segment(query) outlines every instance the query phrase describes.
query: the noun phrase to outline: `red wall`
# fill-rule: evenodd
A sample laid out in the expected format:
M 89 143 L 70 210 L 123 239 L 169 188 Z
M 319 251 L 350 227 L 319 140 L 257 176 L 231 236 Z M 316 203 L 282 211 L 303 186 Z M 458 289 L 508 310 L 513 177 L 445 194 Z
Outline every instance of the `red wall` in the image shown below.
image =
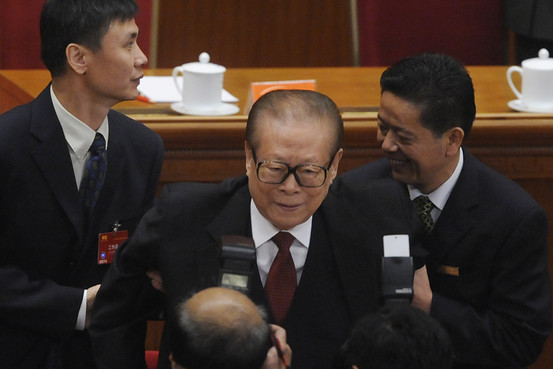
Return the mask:
M 22 69 L 45 68 L 40 58 L 40 41 L 39 22 L 40 14 L 43 2 L 35 0 L 0 0 L 0 68 L 5 69 Z M 141 31 L 139 42 L 142 49 L 148 57 L 150 53 L 150 39 L 151 17 L 152 4 L 151 0 L 137 0 L 140 10 L 138 15 L 136 21 Z
M 379 66 L 389 65 L 411 54 L 436 51 L 448 54 L 456 57 L 466 64 L 472 65 L 491 64 L 505 64 L 505 36 L 503 16 L 502 0 L 358 0 L 361 64 Z

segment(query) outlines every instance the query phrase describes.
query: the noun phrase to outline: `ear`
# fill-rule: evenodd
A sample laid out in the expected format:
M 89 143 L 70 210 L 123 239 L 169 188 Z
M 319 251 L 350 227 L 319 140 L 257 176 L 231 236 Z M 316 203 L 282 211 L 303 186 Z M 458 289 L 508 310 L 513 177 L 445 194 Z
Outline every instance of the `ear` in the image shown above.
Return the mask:
M 255 162 L 253 156 L 253 152 L 251 147 L 247 141 L 245 141 L 245 145 L 246 169 L 246 173 L 249 177 L 250 172 L 251 174 L 253 170 L 255 170 L 254 166 Z
M 88 68 L 87 61 L 87 57 L 89 50 L 83 46 L 75 43 L 70 43 L 66 48 L 66 56 L 67 62 L 70 68 L 78 74 L 81 75 L 86 74 Z
M 446 151 L 446 156 L 452 156 L 457 154 L 462 143 L 464 138 L 464 131 L 459 127 L 454 127 L 447 133 L 448 137 Z
M 331 181 L 333 181 L 337 175 L 340 161 L 343 155 L 343 148 L 340 148 L 336 154 L 335 155 L 334 159 L 330 168 L 329 167 L 328 177 L 329 177 Z

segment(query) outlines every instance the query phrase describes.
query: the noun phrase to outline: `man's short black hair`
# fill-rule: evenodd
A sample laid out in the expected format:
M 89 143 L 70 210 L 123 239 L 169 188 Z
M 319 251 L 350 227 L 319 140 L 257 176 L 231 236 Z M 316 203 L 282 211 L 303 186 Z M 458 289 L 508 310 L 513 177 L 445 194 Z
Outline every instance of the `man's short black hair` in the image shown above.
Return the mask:
M 355 324 L 350 337 L 341 349 L 340 354 L 335 364 L 336 369 L 351 369 L 352 365 L 357 365 L 359 369 L 448 369 L 452 367 L 453 359 L 453 352 L 448 334 L 440 324 L 423 311 L 408 305 L 384 309 L 377 313 L 368 314 Z
M 47 0 L 43 7 L 40 20 L 41 48 L 41 55 L 44 63 L 53 77 L 59 76 L 65 73 L 67 67 L 65 50 L 70 43 L 82 44 L 94 51 L 101 49 L 103 39 L 113 21 L 127 21 L 133 19 L 139 10 L 135 0 Z
M 476 112 L 473 83 L 471 78 L 463 64 L 458 60 L 450 56 L 436 53 L 425 53 L 406 58 L 389 67 L 382 75 L 380 81 L 382 93 L 389 92 L 403 99 L 412 103 L 421 109 L 421 124 L 432 131 L 436 137 L 440 136 L 448 130 L 454 127 L 462 128 L 466 138 L 470 133 Z

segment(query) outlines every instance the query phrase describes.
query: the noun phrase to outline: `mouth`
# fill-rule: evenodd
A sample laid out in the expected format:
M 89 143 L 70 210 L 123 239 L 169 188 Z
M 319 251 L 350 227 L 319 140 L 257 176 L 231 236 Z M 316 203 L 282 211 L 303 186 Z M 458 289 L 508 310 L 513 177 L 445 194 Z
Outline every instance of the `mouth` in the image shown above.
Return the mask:
M 144 74 L 141 75 L 136 78 L 132 79 L 132 81 L 138 84 L 140 84 L 140 80 L 144 77 Z
M 277 206 L 283 210 L 283 211 L 290 212 L 297 210 L 300 206 L 299 204 L 291 205 L 287 204 L 277 203 Z
M 406 165 L 408 161 L 404 159 L 400 159 L 388 157 L 388 159 L 390 163 L 390 165 L 394 167 Z

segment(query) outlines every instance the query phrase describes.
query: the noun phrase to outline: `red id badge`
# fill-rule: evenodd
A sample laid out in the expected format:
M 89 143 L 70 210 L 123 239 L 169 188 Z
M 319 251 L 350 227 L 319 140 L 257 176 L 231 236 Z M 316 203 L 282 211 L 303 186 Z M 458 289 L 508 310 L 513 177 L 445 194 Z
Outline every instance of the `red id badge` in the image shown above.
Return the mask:
M 111 264 L 116 250 L 122 243 L 128 239 L 128 230 L 123 230 L 121 231 L 116 231 L 104 233 L 100 233 L 98 237 L 98 265 L 105 264 Z

